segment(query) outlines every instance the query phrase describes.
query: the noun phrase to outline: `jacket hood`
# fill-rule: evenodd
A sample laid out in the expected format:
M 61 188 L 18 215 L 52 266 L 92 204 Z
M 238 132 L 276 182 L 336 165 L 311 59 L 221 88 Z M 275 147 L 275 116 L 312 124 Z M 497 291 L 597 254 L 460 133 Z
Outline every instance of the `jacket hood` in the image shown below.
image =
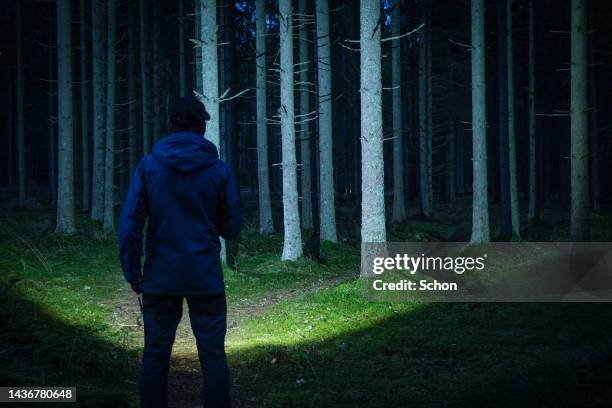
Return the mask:
M 200 170 L 212 166 L 218 159 L 218 152 L 216 146 L 212 143 L 194 132 L 179 132 L 168 135 L 154 145 L 153 154 L 159 159 L 161 163 L 170 168 L 183 172 L 191 172 Z

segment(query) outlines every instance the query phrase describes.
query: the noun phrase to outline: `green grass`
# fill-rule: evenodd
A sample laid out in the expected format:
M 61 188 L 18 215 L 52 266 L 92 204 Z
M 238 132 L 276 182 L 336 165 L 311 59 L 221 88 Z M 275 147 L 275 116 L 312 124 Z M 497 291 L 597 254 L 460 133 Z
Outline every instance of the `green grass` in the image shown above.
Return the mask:
M 579 405 L 581 392 L 591 391 L 583 402 L 595 404 L 610 396 L 607 386 L 612 376 L 609 364 L 612 360 L 609 338 L 602 338 L 602 333 L 612 322 L 612 309 L 605 305 L 367 303 L 363 299 L 361 282 L 355 281 L 321 291 L 291 302 L 278 305 L 263 315 L 251 320 L 228 338 L 228 352 L 242 392 L 263 406 L 470 406 L 570 406 Z
M 127 405 L 134 390 L 136 354 L 128 331 L 109 325 L 108 318 L 111 309 L 107 304 L 123 287 L 117 262 L 115 244 L 92 233 L 93 225 L 83 217 L 79 217 L 79 230 L 84 233 L 69 237 L 53 234 L 49 221 L 51 214 L 42 211 L 2 215 L 0 234 L 0 320 L 3 327 L 0 333 L 0 382 L 4 385 L 56 385 L 75 384 L 79 389 L 79 400 L 94 406 L 103 406 L 111 400 L 117 406 Z
M 606 334 L 612 323 L 612 307 L 606 304 L 497 304 L 369 303 L 364 300 L 361 281 L 357 279 L 360 252 L 353 246 L 322 244 L 326 265 L 305 258 L 295 262 L 281 262 L 282 235 L 262 236 L 250 229 L 244 232 L 236 269 L 225 269 L 231 319 L 237 319 L 239 324 L 228 332 L 227 349 L 238 406 L 579 406 L 606 406 L 612 398 L 612 338 Z M 84 216 L 78 216 L 79 235 L 68 237 L 52 234 L 52 212 L 39 210 L 0 215 L 0 384 L 5 385 L 77 385 L 80 403 L 89 406 L 127 406 L 135 404 L 137 360 L 142 341 L 134 329 L 118 328 L 110 318 L 118 302 L 129 294 L 118 265 L 116 241 L 96 234 L 97 227 Z M 467 222 L 453 223 L 455 207 L 437 215 L 435 222 L 414 217 L 390 228 L 390 240 L 413 240 L 450 239 L 465 234 Z M 526 235 L 544 240 L 566 236 L 567 224 L 556 221 L 526 226 Z M 182 348 L 179 362 L 193 368 L 194 349 Z M 595 218 L 596 237 L 604 234 L 606 218 Z M 182 372 L 199 382 L 198 372 L 186 370 Z
M 237 269 L 225 268 L 225 281 L 229 302 L 247 297 L 251 299 L 259 298 L 283 291 L 289 288 L 297 290 L 307 288 L 318 282 L 339 278 L 349 279 L 358 273 L 359 263 L 359 253 L 356 249 L 324 242 L 321 246 L 322 253 L 327 261 L 324 266 L 306 257 L 294 262 L 280 262 L 279 255 L 282 251 L 282 236 L 278 234 L 263 236 L 252 230 L 247 230 L 242 235 L 242 240 L 247 246 L 241 244 L 237 261 Z
M 85 216 L 78 216 L 78 235 L 62 236 L 53 233 L 53 213 L 45 210 L 0 214 L 0 385 L 75 384 L 79 390 L 79 400 L 93 406 L 100 401 L 112 401 L 116 407 L 134 402 L 137 358 L 141 345 L 133 330 L 111 324 L 110 317 L 118 301 L 130 293 L 118 263 L 116 240 L 97 233 L 98 227 Z M 249 248 L 241 247 L 236 269 L 225 268 L 229 305 L 243 301 L 259 305 L 253 313 L 264 308 L 259 304 L 276 295 L 289 293 L 293 296 L 325 286 L 328 281 L 354 279 L 359 263 L 359 252 L 353 249 L 323 243 L 322 250 L 328 260 L 325 266 L 306 258 L 293 262 L 281 262 L 278 255 L 282 247 L 282 237 L 278 235 L 263 236 L 248 230 L 243 234 Z

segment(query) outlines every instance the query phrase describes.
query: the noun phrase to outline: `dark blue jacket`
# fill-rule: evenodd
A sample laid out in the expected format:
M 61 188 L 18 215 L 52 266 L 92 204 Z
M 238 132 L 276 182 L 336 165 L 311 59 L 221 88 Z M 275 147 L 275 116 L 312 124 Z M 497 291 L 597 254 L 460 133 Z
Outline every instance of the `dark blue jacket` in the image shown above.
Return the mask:
M 179 132 L 164 137 L 154 146 L 153 153 L 145 156 L 140 162 L 135 172 L 120 218 L 120 259 L 126 280 L 134 286 L 141 286 L 144 293 L 165 294 L 192 296 L 207 296 L 219 294 L 225 291 L 220 256 L 220 236 L 226 239 L 233 239 L 239 234 L 241 226 L 241 209 L 238 185 L 227 164 L 220 160 L 215 145 L 194 132 Z M 148 217 L 144 266 L 140 267 L 143 251 L 143 228 Z

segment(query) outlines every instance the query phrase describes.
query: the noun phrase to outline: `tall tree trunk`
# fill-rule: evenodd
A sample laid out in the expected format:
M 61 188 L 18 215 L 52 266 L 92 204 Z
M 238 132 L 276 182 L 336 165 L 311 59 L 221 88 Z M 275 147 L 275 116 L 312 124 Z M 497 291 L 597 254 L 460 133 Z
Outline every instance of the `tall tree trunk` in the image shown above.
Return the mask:
M 485 58 L 485 13 L 484 0 L 471 0 L 471 42 L 472 94 L 472 120 L 473 176 L 473 209 L 471 242 L 476 243 L 488 242 L 490 239 L 488 205 L 486 126 Z
M 69 0 L 57 0 L 57 29 L 58 41 L 57 46 L 58 76 L 58 191 L 56 232 L 71 234 L 76 232 L 75 223 L 74 198 L 74 148 L 73 144 L 72 77 L 71 54 L 71 13 Z
M 497 38 L 498 42 L 497 46 L 498 56 L 498 119 L 500 183 L 500 236 L 504 238 L 510 237 L 512 233 L 512 219 L 510 191 L 509 137 L 508 134 L 509 125 L 508 116 L 508 90 L 507 41 L 506 28 L 507 24 L 506 13 L 507 11 L 506 2 L 502 1 L 497 3 Z
M 305 229 L 313 229 L 313 214 L 311 184 L 311 161 L 310 148 L 313 137 L 311 133 L 310 122 L 306 115 L 310 112 L 309 75 L 309 68 L 311 64 L 309 60 L 309 43 L 307 25 L 303 21 L 299 26 L 299 51 L 300 71 L 299 75 L 300 89 L 300 130 L 301 176 L 301 192 L 302 198 L 301 215 L 302 227 Z M 300 19 L 306 19 L 307 9 L 307 0 L 299 0 L 298 10 L 299 10 Z
M 356 100 L 353 109 L 352 127 L 351 131 L 353 135 L 353 203 L 357 214 L 360 214 L 361 208 L 361 134 L 360 136 L 361 128 L 361 103 L 356 103 Z
M 593 37 L 596 30 L 592 23 L 593 17 L 592 7 L 593 2 L 591 2 L 590 24 L 591 36 L 589 43 L 589 57 L 591 66 L 589 79 L 590 97 L 590 133 L 589 137 L 590 143 L 590 155 L 591 199 L 593 211 L 598 212 L 600 209 L 600 149 L 599 140 L 598 117 L 597 84 L 596 80 L 597 74 L 597 67 Z
M 226 104 L 219 103 L 219 126 L 220 144 L 219 153 L 222 160 L 228 162 L 228 158 L 227 154 L 228 150 L 228 145 L 226 137 Z M 226 44 L 218 46 L 218 56 L 219 76 L 218 81 L 221 95 L 228 89 L 226 77 L 226 72 L 227 64 L 226 59 L 227 51 L 226 47 L 232 45 Z M 218 15 L 220 22 L 217 29 L 217 36 L 224 44 L 226 41 L 226 29 L 224 22 L 226 13 L 225 6 L 225 0 L 220 0 Z
M 226 45 L 222 46 L 223 56 L 222 66 L 224 90 L 234 89 L 234 66 L 235 56 L 234 54 L 236 45 L 234 31 L 234 11 L 233 0 L 225 0 L 222 7 L 223 29 L 223 41 Z M 237 147 L 238 135 L 234 126 L 234 118 L 235 112 L 234 105 L 234 101 L 228 100 L 223 103 L 223 117 L 224 129 L 222 133 L 225 143 L 225 160 L 230 166 L 235 175 L 239 175 L 239 150 Z M 239 247 L 237 241 L 226 241 L 226 261 L 227 265 L 235 268 L 237 260 Z
M 153 79 L 152 83 L 153 103 L 153 140 L 156 141 L 161 137 L 161 91 L 160 87 L 161 73 L 161 63 L 159 46 L 160 40 L 160 16 L 159 9 L 161 4 L 158 0 L 154 0 L 151 5 L 153 12 L 153 16 L 152 29 L 153 33 L 152 60 Z M 216 25 L 212 27 L 216 32 Z
M 136 5 L 132 2 L 127 4 L 128 10 L 128 63 L 128 101 L 129 105 L 128 116 L 128 125 L 129 129 L 128 136 L 128 169 L 127 180 L 130 180 L 132 175 L 136 168 L 137 164 L 137 149 L 136 136 L 137 132 L 136 88 L 136 77 L 135 73 L 136 67 L 136 57 L 135 55 L 136 41 L 134 29 L 135 23 L 135 9 Z M 144 78 L 141 78 L 141 83 L 144 83 Z
M 352 126 L 351 112 L 347 109 L 341 109 L 339 117 L 341 131 L 338 136 L 336 145 L 338 148 L 335 154 L 341 156 L 342 160 L 338 163 L 337 168 L 339 168 L 336 185 L 336 191 L 340 191 L 342 201 L 350 197 L 351 185 L 351 143 L 353 138 L 350 132 L 346 130 Z M 346 104 L 350 103 L 350 99 L 349 95 L 354 91 L 355 83 L 349 80 L 350 76 L 348 74 L 351 70 L 352 66 L 349 60 L 350 56 L 348 52 L 340 52 L 340 72 L 347 72 L 346 77 L 339 77 L 337 82 L 340 82 L 340 89 Z M 350 23 L 350 12 L 341 18 L 342 24 Z
M 311 235 L 304 245 L 306 251 L 306 255 L 319 262 L 321 257 L 320 213 L 318 196 L 319 198 L 319 163 L 318 132 L 312 132 L 311 135 L 312 141 L 309 145 L 310 151 L 310 155 L 312 162 L 310 168 L 310 177 L 311 183 L 310 188 L 312 208 L 313 226 Z M 316 50 L 313 57 L 316 58 Z
M 449 126 L 447 136 L 447 158 L 446 162 L 447 168 L 447 201 L 451 204 L 455 199 L 456 193 L 455 189 L 456 183 L 456 171 L 455 167 L 456 163 L 456 127 L 455 120 L 451 119 L 449 122 Z
M 419 84 L 418 88 L 419 130 L 419 177 L 421 208 L 422 213 L 426 217 L 431 217 L 433 213 L 431 162 L 431 145 L 429 124 L 430 120 L 429 114 L 430 81 L 429 79 L 430 73 L 428 57 L 429 43 L 431 35 L 428 4 L 424 4 L 425 9 L 424 13 L 425 27 L 422 34 L 423 40 L 419 47 L 418 64 L 418 74 Z
M 201 0 L 200 19 L 201 58 L 202 88 L 203 102 L 211 117 L 206 126 L 206 138 L 210 140 L 219 150 L 220 144 L 219 118 L 218 79 L 218 66 L 216 2 L 215 0 Z
M 362 183 L 361 176 L 361 137 L 360 133 L 361 127 L 361 115 L 360 90 L 358 89 L 350 94 L 350 106 L 355 107 L 352 111 L 352 125 L 350 129 L 352 136 L 352 140 L 353 184 L 352 188 L 353 196 L 353 203 L 355 211 L 355 218 L 360 217 L 361 212 L 361 198 L 362 200 L 361 187 Z M 357 38 L 360 34 L 361 22 L 359 14 L 360 9 L 353 8 L 349 25 L 348 33 L 351 38 Z
M 433 32 L 432 25 L 432 4 L 433 0 L 429 0 L 425 3 L 426 25 L 425 29 L 427 33 L 425 46 L 426 44 L 426 100 L 427 106 L 426 110 L 427 118 L 427 124 L 426 128 L 427 132 L 426 143 L 427 152 L 426 156 L 427 194 L 427 205 L 428 211 L 424 214 L 428 217 L 433 217 L 434 207 L 433 174 L 433 140 L 434 136 L 433 127 L 433 80 L 432 57 Z
M 529 16 L 528 62 L 528 75 L 529 79 L 528 86 L 529 116 L 529 127 L 528 131 L 529 137 L 529 206 L 528 217 L 529 221 L 533 221 L 539 217 L 539 206 L 537 192 L 537 174 L 536 159 L 537 155 L 536 148 L 537 148 L 536 141 L 535 86 L 535 49 L 534 45 L 535 37 L 534 4 L 534 0 L 529 0 L 528 10 Z
M 404 191 L 406 214 L 407 215 L 408 200 L 411 195 L 411 186 L 417 184 L 413 182 L 412 169 L 411 162 L 417 163 L 411 153 L 414 143 L 415 115 L 414 117 L 416 103 L 414 97 L 414 86 L 416 82 L 414 79 L 413 54 L 413 47 L 409 44 L 404 42 L 404 53 L 406 61 L 403 65 L 405 65 L 407 82 L 406 87 L 406 96 L 407 104 L 403 104 L 406 118 L 405 127 L 405 131 L 406 135 L 403 139 L 404 175 Z M 413 173 L 418 174 L 418 169 Z
M 107 66 L 106 83 L 107 87 L 106 96 L 106 145 L 105 168 L 104 206 L 103 227 L 103 232 L 109 233 L 114 231 L 114 190 L 115 142 L 114 138 L 115 128 L 115 62 L 116 18 L 115 14 L 116 4 L 116 0 L 108 0 L 107 3 Z
M 383 145 L 382 110 L 381 47 L 380 4 L 379 0 L 360 0 L 360 66 L 361 78 L 360 82 L 361 102 L 362 193 L 361 243 L 386 242 L 384 192 L 384 168 Z
M 457 161 L 457 122 L 456 118 L 458 114 L 458 110 L 459 102 L 456 87 L 452 87 L 449 91 L 449 99 L 452 107 L 449 112 L 450 116 L 448 124 L 448 127 L 446 143 L 446 167 L 445 175 L 446 197 L 447 203 L 452 204 L 456 197 L 457 175 L 457 171 L 456 167 Z M 449 69 L 449 78 L 450 84 L 456 83 L 455 76 L 455 66 L 451 65 Z
M 312 141 L 310 145 L 311 169 L 311 186 L 310 186 L 313 217 L 313 228 L 311 236 L 307 241 L 304 246 L 307 252 L 307 256 L 318 261 L 320 258 L 321 239 L 320 200 L 320 160 L 319 135 L 319 128 L 311 133 Z M 319 51 L 317 45 L 313 49 L 313 61 L 318 61 Z M 314 32 L 317 36 L 316 27 L 316 0 L 314 6 L 315 28 Z M 318 95 L 318 80 L 313 85 L 314 92 Z
M 80 14 L 80 60 L 81 82 L 80 92 L 81 102 L 81 153 L 82 175 L 82 211 L 88 211 L 90 207 L 90 203 L 91 193 L 90 189 L 89 156 L 89 131 L 88 108 L 88 89 L 89 85 L 88 76 L 88 67 L 87 62 L 88 58 L 87 47 L 87 30 L 86 19 L 85 0 L 80 0 L 79 12 Z
M 426 214 L 425 206 L 427 205 L 426 195 L 427 181 L 427 119 L 426 110 L 427 106 L 426 101 L 426 60 L 425 43 L 426 33 L 424 28 L 422 33 L 423 41 L 420 41 L 418 46 L 417 75 L 418 85 L 417 83 L 418 135 L 419 135 L 418 144 L 419 197 L 421 209 L 421 213 Z
M 273 232 L 273 223 L 271 207 L 268 156 L 267 106 L 266 85 L 266 21 L 265 0 L 256 0 L 256 99 L 257 111 L 256 115 L 257 129 L 257 152 L 259 211 L 259 229 L 261 233 L 267 234 Z
M 16 1 L 16 55 L 17 87 L 16 91 L 17 103 L 17 151 L 18 173 L 18 185 L 19 207 L 23 208 L 25 205 L 26 193 L 25 189 L 26 179 L 25 150 L 24 119 L 23 98 L 24 94 L 23 63 L 23 43 L 21 1 Z
M 195 77 L 194 86 L 196 91 L 200 93 L 202 92 L 202 77 L 201 66 L 202 62 L 201 57 L 201 48 L 198 43 L 194 48 L 194 60 L 195 67 L 194 71 Z M 194 27 L 195 31 L 194 36 L 196 40 L 200 39 L 201 31 L 201 19 L 200 12 L 201 8 L 200 1 L 194 1 Z
M 294 82 L 293 39 L 293 21 L 291 0 L 279 0 L 280 50 L 280 80 L 281 102 L 279 109 L 281 124 L 282 148 L 283 202 L 284 228 L 284 239 L 282 260 L 295 260 L 302 256 L 302 244 L 300 226 L 297 186 L 297 170 L 295 136 L 294 109 Z
M 184 31 L 185 33 L 184 24 L 184 0 L 178 0 L 178 21 L 179 55 L 179 93 L 181 97 L 184 97 L 186 93 L 186 83 L 185 60 L 185 38 Z
M 142 125 L 143 149 L 143 156 L 149 153 L 151 145 L 151 139 L 149 123 L 149 96 L 148 65 L 147 61 L 148 51 L 148 37 L 146 27 L 146 12 L 148 8 L 146 6 L 146 0 L 139 0 L 139 21 L 140 25 L 139 29 L 140 45 L 140 75 L 141 93 Z
M 218 35 L 223 44 L 219 48 L 219 83 L 221 88 L 220 93 L 233 89 L 232 80 L 233 46 L 232 33 L 231 0 L 222 0 L 219 9 L 219 13 L 221 33 Z M 232 114 L 232 102 L 231 100 L 219 105 L 220 113 L 219 123 L 220 131 L 221 156 L 232 168 L 235 172 L 232 152 L 233 146 L 233 126 L 231 118 Z
M 328 0 L 316 0 L 317 61 L 319 126 L 319 149 L 320 205 L 320 239 L 333 242 L 337 242 L 335 214 L 335 201 L 333 155 L 332 120 L 332 104 L 331 69 L 329 15 Z
M 507 63 L 508 71 L 508 79 L 507 83 L 508 91 L 508 140 L 509 172 L 510 198 L 511 212 L 512 234 L 515 238 L 520 238 L 520 216 L 518 192 L 516 147 L 515 130 L 514 101 L 514 85 L 513 42 L 512 5 L 512 0 L 506 0 L 507 7 L 506 12 Z
M 105 13 L 104 2 L 101 0 L 92 0 L 92 59 L 93 99 L 93 170 L 92 185 L 91 218 L 98 221 L 103 220 L 104 203 L 105 151 L 105 91 L 104 87 L 105 77 L 105 28 L 104 17 Z
M 353 135 L 353 148 L 352 152 L 353 156 L 353 195 L 354 207 L 357 214 L 360 214 L 362 196 L 361 185 L 362 187 L 361 170 L 361 139 L 360 135 L 361 125 L 361 114 L 360 110 L 361 104 L 353 110 L 351 131 Z M 357 105 L 357 98 L 355 95 L 353 98 L 354 103 L 352 106 Z
M 202 0 L 200 3 L 200 26 L 201 52 L 202 96 L 202 101 L 211 117 L 206 126 L 206 133 L 205 137 L 215 145 L 220 152 L 220 126 L 219 103 L 219 81 L 218 58 L 217 29 L 217 13 L 216 0 Z M 225 244 L 222 239 L 221 259 L 225 259 Z
M 572 241 L 585 241 L 589 239 L 589 210 L 588 155 L 588 115 L 587 92 L 587 0 L 571 0 L 571 95 L 570 110 L 571 132 L 571 237 Z
M 7 171 L 7 186 L 12 190 L 14 180 L 13 171 L 13 146 L 14 140 L 13 105 L 13 79 L 10 70 L 7 70 L 7 101 L 6 105 L 7 109 Z
M 128 176 L 129 178 L 129 134 L 127 138 L 122 131 L 115 138 L 115 166 L 118 184 L 117 189 L 122 198 L 127 191 L 129 186 Z M 123 129 L 129 127 L 129 111 L 127 115 L 116 115 L 115 124 L 116 122 L 116 128 Z M 128 93 L 122 92 L 120 87 L 119 94 L 116 99 L 126 98 Z
M 57 131 L 57 114 L 56 109 L 57 97 L 57 80 L 55 72 L 57 68 L 57 62 L 55 61 L 56 49 L 49 48 L 48 57 L 48 89 L 48 96 L 49 112 L 48 116 L 49 124 L 49 152 L 48 156 L 49 160 L 48 171 L 49 172 L 48 183 L 51 196 L 51 208 L 57 209 Z M 49 20 L 48 24 L 49 40 L 55 36 L 55 30 L 57 25 L 54 13 L 56 6 L 49 4 Z
M 234 71 L 236 42 L 234 28 L 234 20 L 235 18 L 233 0 L 226 0 L 224 11 L 224 30 L 225 40 L 228 44 L 225 49 L 225 79 L 226 89 L 235 89 L 236 76 Z M 239 149 L 238 142 L 239 136 L 237 130 L 234 125 L 236 112 L 234 108 L 236 103 L 234 100 L 224 101 L 225 113 L 225 136 L 227 143 L 227 149 L 226 159 L 233 169 L 235 174 L 239 174 Z
M 406 219 L 404 184 L 404 161 L 402 113 L 401 66 L 401 45 L 399 37 L 400 35 L 401 1 L 396 1 L 393 6 L 392 25 L 392 35 L 395 39 L 392 42 L 392 100 L 393 122 L 393 205 L 392 222 L 400 222 Z
M 457 182 L 457 188 L 456 190 L 457 194 L 463 196 L 465 193 L 465 138 L 464 131 L 463 127 L 459 127 L 457 131 L 456 154 L 456 162 L 457 174 L 456 178 Z

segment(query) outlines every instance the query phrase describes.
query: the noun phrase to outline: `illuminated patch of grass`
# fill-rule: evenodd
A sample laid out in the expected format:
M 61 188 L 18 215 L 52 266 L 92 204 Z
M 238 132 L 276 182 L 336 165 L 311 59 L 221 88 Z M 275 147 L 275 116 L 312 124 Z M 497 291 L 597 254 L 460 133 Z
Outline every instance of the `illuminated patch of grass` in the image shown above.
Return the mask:
M 608 383 L 612 378 L 612 350 L 608 341 L 601 337 L 602 331 L 612 323 L 612 310 L 606 305 L 570 304 L 470 304 L 368 303 L 363 299 L 361 282 L 356 280 L 279 304 L 232 333 L 228 339 L 230 362 L 240 390 L 257 406 L 533 406 L 590 406 L 609 397 Z
M 468 304 L 368 303 L 363 299 L 361 282 L 357 278 L 359 267 L 358 247 L 322 243 L 325 265 L 306 258 L 295 262 L 281 262 L 282 234 L 263 236 L 252 229 L 246 229 L 238 257 L 238 270 L 225 270 L 231 320 L 237 319 L 227 338 L 230 366 L 238 397 L 249 406 L 594 406 L 611 400 L 609 384 L 612 379 L 612 346 L 605 334 L 612 321 L 612 309 L 604 304 Z M 91 405 L 122 406 L 133 402 L 135 394 L 136 355 L 141 344 L 131 340 L 127 331 L 108 323 L 116 301 L 129 293 L 122 278 L 117 257 L 116 240 L 99 236 L 96 225 L 85 216 L 78 216 L 79 233 L 71 237 L 53 235 L 52 212 L 32 211 L 0 216 L 0 380 L 3 385 L 75 384 Z M 389 238 L 398 241 L 451 239 L 465 235 L 465 222 L 452 221 L 453 213 L 439 213 L 433 221 L 413 217 L 390 229 Z M 193 345 L 181 351 L 190 355 L 189 364 L 197 358 Z M 551 223 L 539 226 L 543 237 L 550 237 Z M 594 218 L 601 227 L 605 222 Z
M 130 330 L 112 325 L 109 318 L 119 300 L 130 293 L 123 279 L 118 260 L 116 240 L 99 234 L 99 226 L 84 215 L 77 217 L 78 233 L 72 237 L 53 234 L 53 212 L 38 210 L 0 215 L 0 377 L 2 384 L 20 385 L 71 384 L 77 385 L 80 397 L 95 404 L 97 400 L 113 401 L 114 406 L 120 406 L 134 400 L 137 362 L 136 357 L 141 345 Z M 355 250 L 326 243 L 321 248 L 329 262 L 325 266 L 306 258 L 293 262 L 280 262 L 281 235 L 262 236 L 248 229 L 245 233 L 247 246 L 240 247 L 237 270 L 225 268 L 229 305 L 245 300 L 253 304 L 260 302 L 267 308 L 269 298 L 279 294 L 294 296 L 324 287 L 328 280 L 349 278 L 355 275 L 359 262 L 359 253 Z M 241 309 L 246 318 L 260 310 Z
M 113 240 L 105 240 L 92 233 L 92 224 L 84 217 L 78 218 L 80 233 L 69 237 L 53 234 L 49 212 L 34 211 L 12 217 L 4 215 L 0 232 L 0 321 L 4 322 L 0 335 L 0 377 L 4 385 L 77 385 L 79 400 L 94 406 L 102 406 L 111 402 L 117 406 L 127 406 L 134 391 L 135 365 L 135 351 L 131 345 L 130 336 L 125 330 L 109 325 L 108 318 L 111 308 L 107 302 L 119 293 L 122 283 Z
M 355 277 L 358 272 L 359 264 L 359 253 L 356 249 L 325 242 L 321 243 L 321 252 L 326 260 L 326 264 L 321 264 L 311 259 L 305 257 L 293 262 L 280 260 L 280 254 L 282 250 L 282 235 L 276 234 L 263 236 L 250 229 L 243 233 L 242 239 L 248 246 L 241 245 L 237 261 L 237 269 L 226 268 L 224 272 L 227 291 L 230 302 L 244 297 L 255 298 L 272 294 L 288 289 L 307 289 L 330 279 Z

